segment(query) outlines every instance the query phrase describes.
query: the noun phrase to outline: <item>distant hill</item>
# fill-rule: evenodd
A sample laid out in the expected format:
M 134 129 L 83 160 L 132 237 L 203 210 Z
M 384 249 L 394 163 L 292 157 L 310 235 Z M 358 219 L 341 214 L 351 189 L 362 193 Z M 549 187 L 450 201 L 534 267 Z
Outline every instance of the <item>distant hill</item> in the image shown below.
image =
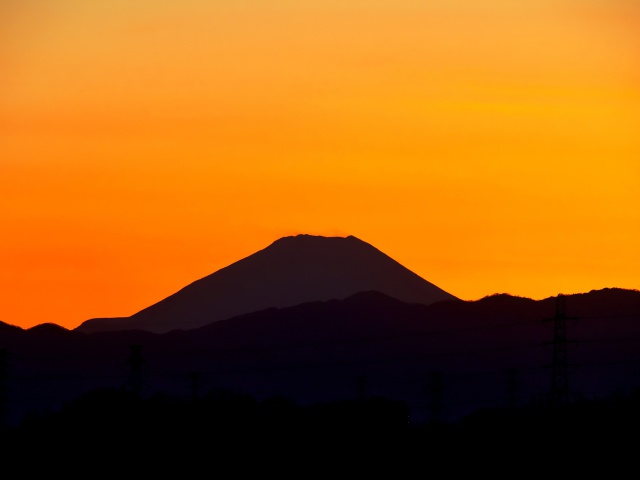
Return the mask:
M 164 333 L 176 329 L 187 330 L 239 315 L 273 307 L 281 308 L 309 302 L 342 299 L 361 291 L 378 291 L 404 302 L 428 305 L 433 303 L 457 298 L 414 273 L 371 245 L 353 236 L 343 237 L 329 237 L 305 235 L 280 238 L 266 248 L 194 282 L 177 292 L 129 317 L 91 319 L 82 323 L 77 329 L 85 333 L 120 330 L 143 330 L 158 333 Z
M 408 403 L 413 421 L 425 421 L 439 414 L 444 421 L 453 421 L 481 408 L 534 405 L 547 400 L 551 391 L 557 321 L 562 316 L 566 341 L 564 348 L 569 397 L 573 400 L 626 394 L 640 388 L 640 291 L 613 288 L 538 300 L 499 294 L 472 301 L 450 300 L 428 305 L 404 302 L 376 291 L 360 292 L 341 300 L 315 301 L 284 308 L 270 308 L 233 317 L 189 330 L 175 330 L 161 334 L 138 330 L 85 333 L 46 324 L 26 330 L 0 323 L 0 339 L 5 357 L 5 393 L 7 412 L 12 419 L 30 411 L 47 411 L 92 389 L 112 387 L 138 388 L 144 397 L 160 393 L 188 398 L 219 391 L 244 392 L 259 399 L 280 395 L 302 404 L 379 396 Z M 556 375 L 564 366 L 556 365 Z

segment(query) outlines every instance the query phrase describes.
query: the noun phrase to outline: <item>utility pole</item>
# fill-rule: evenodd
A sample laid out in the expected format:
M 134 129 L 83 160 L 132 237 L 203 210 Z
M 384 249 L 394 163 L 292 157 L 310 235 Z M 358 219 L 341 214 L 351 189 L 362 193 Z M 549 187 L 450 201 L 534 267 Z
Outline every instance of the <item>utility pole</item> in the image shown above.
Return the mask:
M 199 396 L 200 384 L 200 374 L 197 372 L 193 372 L 190 374 L 191 384 L 191 398 L 192 402 L 197 400 Z
M 137 398 L 140 394 L 142 385 L 142 367 L 145 363 L 141 356 L 142 345 L 130 345 L 130 356 L 127 362 L 129 364 L 130 368 L 129 387 Z
M 444 389 L 443 373 L 438 371 L 431 374 L 431 378 L 429 386 L 430 399 L 429 406 L 429 410 L 431 414 L 431 424 L 439 424 L 442 419 L 442 396 Z
M 366 384 L 366 378 L 363 376 L 358 376 L 356 379 L 356 387 L 358 399 L 363 402 L 365 398 Z
M 6 424 L 7 418 L 7 349 L 4 347 L 0 347 L 0 429 L 4 428 Z
M 512 409 L 516 408 L 517 404 L 517 372 L 515 368 L 511 368 L 507 370 L 507 378 L 508 400 L 508 407 Z

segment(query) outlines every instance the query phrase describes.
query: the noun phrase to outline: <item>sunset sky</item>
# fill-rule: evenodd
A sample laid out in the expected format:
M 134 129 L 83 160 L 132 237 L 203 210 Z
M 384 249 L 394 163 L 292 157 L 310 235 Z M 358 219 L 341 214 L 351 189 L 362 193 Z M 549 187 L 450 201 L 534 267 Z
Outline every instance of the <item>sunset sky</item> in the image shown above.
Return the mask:
M 49 321 L 72 329 L 88 318 L 131 315 L 198 279 L 268 246 L 279 237 L 301 233 L 335 236 L 353 235 L 371 244 L 432 283 L 467 301 L 498 292 L 537 298 L 610 287 L 640 289 L 640 3 L 636 0 L 131 0 L 1 0 L 0 11 L 0 321 L 26 328 Z

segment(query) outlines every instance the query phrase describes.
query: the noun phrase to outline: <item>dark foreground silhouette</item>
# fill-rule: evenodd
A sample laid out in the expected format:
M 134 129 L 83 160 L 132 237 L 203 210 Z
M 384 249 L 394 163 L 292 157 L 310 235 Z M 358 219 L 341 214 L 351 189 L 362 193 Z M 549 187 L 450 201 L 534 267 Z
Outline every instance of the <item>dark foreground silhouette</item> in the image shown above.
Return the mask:
M 160 395 L 144 399 L 125 389 L 102 389 L 87 393 L 55 412 L 28 416 L 18 425 L 1 429 L 4 470 L 17 467 L 22 474 L 62 472 L 85 474 L 135 472 L 165 476 L 172 468 L 189 475 L 205 472 L 229 472 L 230 467 L 235 474 L 294 473 L 332 471 L 379 474 L 383 468 L 391 468 L 395 476 L 438 471 L 453 475 L 478 473 L 478 469 L 506 474 L 513 462 L 535 462 L 536 466 L 570 470 L 574 473 L 587 473 L 595 460 L 616 462 L 610 468 L 615 469 L 631 459 L 628 452 L 634 447 L 640 422 L 640 393 L 598 400 L 574 402 L 563 405 L 479 410 L 455 423 L 412 425 L 408 420 L 408 407 L 400 402 L 379 397 L 367 399 L 322 403 L 304 407 L 287 398 L 276 397 L 258 401 L 250 395 L 221 391 L 202 398 L 187 400 Z M 589 454 L 598 455 L 587 461 Z
M 0 410 L 6 423 L 13 425 L 25 416 L 55 410 L 92 390 L 127 388 L 140 394 L 140 398 L 203 398 L 218 391 L 243 392 L 260 400 L 283 397 L 304 406 L 378 397 L 403 402 L 409 407 L 410 424 L 450 423 L 483 408 L 536 406 L 548 401 L 549 394 L 566 401 L 607 398 L 617 393 L 628 395 L 640 384 L 640 291 L 609 289 L 567 296 L 564 311 L 558 312 L 558 297 L 538 301 L 500 294 L 471 302 L 455 301 L 426 305 L 405 303 L 378 292 L 362 292 L 343 300 L 305 303 L 291 308 L 270 309 L 224 320 L 197 329 L 160 334 L 138 331 L 105 332 L 88 334 L 46 324 L 26 330 L 0 323 Z

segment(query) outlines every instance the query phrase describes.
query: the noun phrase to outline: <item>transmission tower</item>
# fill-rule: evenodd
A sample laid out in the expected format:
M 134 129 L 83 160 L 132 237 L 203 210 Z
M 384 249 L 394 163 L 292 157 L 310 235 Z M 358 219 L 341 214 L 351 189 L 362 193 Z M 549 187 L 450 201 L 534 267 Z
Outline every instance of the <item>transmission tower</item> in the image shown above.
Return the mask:
M 568 342 L 567 337 L 566 321 L 568 318 L 566 315 L 566 304 L 564 295 L 558 294 L 556 301 L 556 311 L 553 319 L 554 323 L 553 349 L 552 372 L 551 397 L 551 404 L 555 406 L 566 403 L 568 399 L 568 377 L 567 346 Z

